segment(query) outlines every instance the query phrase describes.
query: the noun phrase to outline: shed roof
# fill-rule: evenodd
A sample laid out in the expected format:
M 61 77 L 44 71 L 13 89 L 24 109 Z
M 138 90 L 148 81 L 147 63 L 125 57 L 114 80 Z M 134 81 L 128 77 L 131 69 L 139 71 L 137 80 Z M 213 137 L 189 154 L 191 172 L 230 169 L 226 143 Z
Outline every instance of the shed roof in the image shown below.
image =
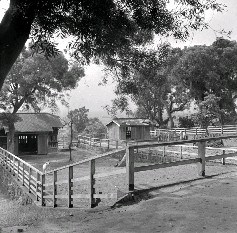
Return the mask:
M 116 118 L 111 121 L 111 122 L 106 125 L 107 127 L 111 124 L 113 123 L 117 124 L 120 128 L 120 126 L 149 126 L 153 123 L 148 119 L 142 118 Z
M 21 120 L 15 123 L 15 131 L 18 132 L 49 132 L 53 131 L 53 128 L 59 128 L 63 127 L 59 117 L 52 114 L 46 113 L 20 113 L 16 114 L 21 118 Z

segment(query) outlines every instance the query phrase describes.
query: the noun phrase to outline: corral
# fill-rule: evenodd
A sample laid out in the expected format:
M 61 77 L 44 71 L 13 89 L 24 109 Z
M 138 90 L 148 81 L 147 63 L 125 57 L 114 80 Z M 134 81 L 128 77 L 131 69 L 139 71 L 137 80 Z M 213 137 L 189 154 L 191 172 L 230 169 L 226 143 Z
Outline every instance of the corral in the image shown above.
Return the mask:
M 101 155 L 92 156 L 77 162 L 42 173 L 41 171 L 23 160 L 1 148 L 1 159 L 2 165 L 18 179 L 29 191 L 40 205 L 58 207 L 62 206 L 73 207 L 94 207 L 101 204 L 108 205 L 114 205 L 121 197 L 132 197 L 134 192 L 158 186 L 164 183 L 164 179 L 168 174 L 172 176 L 174 182 L 190 179 L 195 179 L 199 176 L 211 175 L 222 172 L 222 165 L 214 166 L 205 165 L 207 161 L 221 160 L 227 157 L 237 156 L 237 152 L 229 153 L 227 148 L 206 148 L 205 143 L 209 141 L 233 138 L 237 138 L 237 135 L 224 135 L 217 137 L 186 140 L 181 140 L 173 142 L 146 142 L 129 145 L 125 148 L 110 151 Z M 117 161 L 126 153 L 126 167 L 115 167 Z M 192 143 L 197 143 L 199 147 L 194 147 Z M 215 154 L 206 152 L 216 150 Z M 185 150 L 191 146 L 188 152 Z M 232 147 L 231 151 L 236 151 Z

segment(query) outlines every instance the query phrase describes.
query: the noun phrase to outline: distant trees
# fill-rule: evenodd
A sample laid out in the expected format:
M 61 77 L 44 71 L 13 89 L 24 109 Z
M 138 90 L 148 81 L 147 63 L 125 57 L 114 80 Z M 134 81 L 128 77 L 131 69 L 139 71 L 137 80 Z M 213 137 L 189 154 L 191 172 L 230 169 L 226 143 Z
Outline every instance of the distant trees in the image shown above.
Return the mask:
M 83 132 L 86 127 L 89 120 L 88 115 L 89 109 L 86 109 L 85 106 L 80 108 L 72 110 L 69 112 L 67 117 L 72 121 L 74 126 L 73 126 L 75 131 L 79 133 Z
M 80 108 L 72 110 L 69 112 L 67 117 L 69 118 L 73 125 L 73 130 L 74 128 L 75 133 L 79 134 L 88 135 L 100 138 L 100 137 L 104 137 L 104 134 L 106 134 L 107 130 L 105 126 L 103 124 L 97 117 L 93 118 L 89 118 L 88 115 L 89 109 L 86 109 L 85 106 Z
M 105 138 L 105 134 L 107 133 L 107 129 L 105 125 L 96 117 L 94 118 L 89 118 L 89 120 L 86 127 L 85 128 L 83 132 L 85 134 L 92 136 L 96 138 Z

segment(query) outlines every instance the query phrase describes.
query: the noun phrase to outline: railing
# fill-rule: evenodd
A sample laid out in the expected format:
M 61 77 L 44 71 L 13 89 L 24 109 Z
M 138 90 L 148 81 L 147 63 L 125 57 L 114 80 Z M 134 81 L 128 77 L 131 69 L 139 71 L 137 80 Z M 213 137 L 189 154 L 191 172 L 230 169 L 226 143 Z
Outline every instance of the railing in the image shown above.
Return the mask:
M 127 177 L 128 181 L 129 191 L 134 191 L 134 173 L 137 172 L 152 170 L 162 168 L 172 167 L 174 166 L 185 165 L 195 163 L 199 163 L 199 175 L 201 176 L 205 176 L 205 162 L 210 160 L 223 159 L 227 157 L 232 157 L 237 156 L 237 153 L 228 153 L 230 154 L 223 153 L 220 155 L 209 156 L 205 156 L 206 152 L 206 141 L 225 139 L 233 138 L 237 138 L 237 135 L 233 135 L 229 136 L 230 135 L 227 136 L 213 137 L 197 139 L 187 140 L 183 141 L 183 140 L 173 142 L 153 143 L 152 144 L 146 143 L 134 146 L 130 146 L 127 148 L 126 159 Z M 134 164 L 134 150 L 142 149 L 155 147 L 181 145 L 186 143 L 198 143 L 198 151 L 197 158 L 192 158 L 173 162 L 165 163 L 160 163 L 149 165 L 135 167 Z
M 104 139 L 96 138 L 87 136 L 79 135 L 78 136 L 78 143 L 81 144 L 88 145 L 92 147 L 96 147 L 105 148 L 109 150 L 110 149 L 118 149 L 122 147 L 125 147 L 126 143 L 127 142 L 122 140 Z
M 213 135 L 218 135 L 228 134 L 228 135 L 237 133 L 237 126 L 235 125 L 225 125 L 221 126 L 208 126 L 207 129 L 203 129 L 198 127 L 194 128 L 186 129 L 188 128 L 182 128 L 164 129 L 158 129 L 151 131 L 150 132 L 152 137 L 156 137 L 161 135 L 165 135 L 176 134 L 180 136 L 181 139 L 183 135 L 189 136 L 188 135 L 195 137 L 194 138 L 198 137 L 196 136 Z
M 52 148 L 57 148 L 58 146 L 58 142 L 56 141 L 49 141 L 48 144 L 49 147 Z
M 2 148 L 0 148 L 0 160 L 2 165 L 16 180 L 16 181 L 21 183 L 21 185 L 28 189 L 28 192 L 32 194 L 34 197 L 36 201 L 40 201 L 42 206 L 45 205 L 43 197 L 44 193 L 45 175 L 40 171 L 28 163 L 13 154 Z
M 47 200 L 51 200 L 51 206 L 55 207 L 59 206 L 59 200 L 61 204 L 67 205 L 68 209 L 69 208 L 73 207 L 77 200 L 86 199 L 90 207 L 95 207 L 98 203 L 98 199 L 105 198 L 110 198 L 117 199 L 118 193 L 116 192 L 112 193 L 108 193 L 96 192 L 95 187 L 95 179 L 100 179 L 117 175 L 126 174 L 126 168 L 118 169 L 108 173 L 102 173 L 96 174 L 96 160 L 102 159 L 110 156 L 116 153 L 121 153 L 125 154 L 125 149 L 122 150 L 118 150 L 106 153 L 102 155 L 97 156 L 56 169 L 50 171 L 45 173 L 48 178 L 52 177 L 49 182 L 45 185 L 46 189 L 44 193 L 43 199 L 44 203 Z M 82 170 L 77 166 L 84 166 L 83 168 L 84 170 L 86 165 L 88 171 L 88 175 L 80 177 L 79 170 Z M 84 182 L 86 182 L 86 193 L 81 193 L 76 189 Z
M 0 157 L 2 165 L 11 173 L 34 195 L 36 200 L 40 202 L 42 206 L 47 205 L 55 207 L 64 206 L 71 208 L 83 202 L 88 203 L 90 208 L 97 206 L 101 199 L 111 199 L 116 200 L 119 196 L 128 194 L 135 191 L 134 175 L 139 172 L 190 164 L 196 163 L 200 165 L 198 174 L 205 177 L 205 165 L 206 161 L 220 159 L 230 157 L 237 156 L 237 153 L 224 153 L 217 155 L 206 156 L 206 142 L 212 140 L 216 140 L 233 138 L 237 138 L 237 135 L 227 135 L 227 136 L 204 138 L 188 140 L 183 140 L 172 142 L 152 143 L 148 142 L 135 145 L 129 145 L 124 149 L 116 150 L 78 162 L 43 173 L 19 158 L 3 149 L 0 149 Z M 153 163 L 148 165 L 135 166 L 135 161 L 136 151 L 144 150 L 152 148 L 163 148 L 169 146 L 180 146 L 184 147 L 188 143 L 198 143 L 197 149 L 198 151 L 195 157 L 172 162 Z M 112 167 L 109 171 L 104 169 L 101 162 L 104 158 L 109 158 L 117 153 L 122 156 L 126 153 L 126 167 Z M 125 189 L 119 191 L 117 182 L 124 182 Z M 105 190 L 102 188 L 109 185 L 113 186 L 112 192 Z M 121 179 L 116 179 L 121 176 L 126 176 Z M 225 148 L 225 152 L 229 149 Z M 181 155 L 184 152 L 180 151 Z M 109 162 L 109 159 L 104 162 Z M 166 152 L 165 150 L 164 157 Z

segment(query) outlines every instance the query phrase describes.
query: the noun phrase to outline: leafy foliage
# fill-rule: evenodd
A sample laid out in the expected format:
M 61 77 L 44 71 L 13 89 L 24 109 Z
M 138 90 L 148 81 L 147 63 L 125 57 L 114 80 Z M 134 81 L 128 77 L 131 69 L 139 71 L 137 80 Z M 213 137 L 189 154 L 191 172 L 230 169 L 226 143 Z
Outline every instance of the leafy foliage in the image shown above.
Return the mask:
M 2 58 L 0 60 L 0 89 L 6 76 L 17 57 L 20 53 L 27 39 L 31 37 L 35 51 L 44 53 L 48 57 L 53 56 L 58 53 L 54 43 L 54 36 L 64 38 L 71 36 L 72 40 L 69 45 L 70 53 L 78 59 L 90 62 L 92 58 L 98 58 L 104 61 L 108 65 L 113 66 L 113 61 L 119 59 L 123 58 L 119 52 L 129 50 L 133 47 L 143 46 L 152 41 L 154 34 L 161 35 L 172 35 L 176 38 L 181 39 L 186 39 L 191 30 L 206 27 L 205 18 L 205 11 L 210 10 L 222 11 L 223 7 L 214 0 L 208 0 L 188 1 L 180 0 L 171 2 L 164 0 L 157 1 L 151 0 L 144 1 L 130 0 L 93 0 L 89 1 L 81 0 L 33 0 L 11 0 L 10 5 L 0 25 L 0 49 Z M 1 62 L 5 57 L 5 63 Z
M 139 111 L 135 114 L 140 117 L 147 117 L 153 121 L 157 121 L 160 125 L 166 124 L 170 119 L 173 127 L 173 119 L 172 115 L 174 112 L 184 110 L 188 103 L 188 93 L 186 89 L 176 81 L 176 79 L 170 75 L 170 71 L 182 52 L 180 49 L 173 49 L 167 44 L 165 44 L 156 51 L 148 51 L 134 50 L 133 52 L 124 54 L 126 62 L 121 62 L 116 66 L 121 68 L 115 72 L 119 83 L 117 87 L 116 93 L 119 97 L 114 100 L 111 110 L 119 109 L 128 112 L 128 102 L 125 98 L 130 97 L 133 102 L 138 106 Z M 165 121 L 163 118 L 163 113 L 166 112 L 168 117 Z
M 24 50 L 13 66 L 9 74 L 1 91 L 0 100 L 2 104 L 1 108 L 10 112 L 15 113 L 20 109 L 29 109 L 31 108 L 37 112 L 46 106 L 52 109 L 57 108 L 56 100 L 60 100 L 65 103 L 64 95 L 62 91 L 70 90 L 76 87 L 77 83 L 84 74 L 84 69 L 74 63 L 70 69 L 68 63 L 65 57 L 61 54 L 53 58 L 47 59 L 42 54 L 36 54 L 32 55 L 32 50 Z
M 92 136 L 98 138 L 105 138 L 105 135 L 107 131 L 107 129 L 101 121 L 97 118 L 89 118 L 89 120 L 86 127 L 85 128 L 83 132 L 84 134 Z
M 179 117 L 178 121 L 179 120 L 178 126 L 181 128 L 191 128 L 195 126 L 195 122 L 193 118 L 189 116 L 184 116 L 186 117 Z
M 88 115 L 89 109 L 86 109 L 85 106 L 77 109 L 75 109 L 70 111 L 67 116 L 73 124 L 75 132 L 78 133 L 89 135 L 95 137 L 102 138 L 100 137 L 104 138 L 104 135 L 107 131 L 106 127 L 103 124 L 98 118 L 88 118 Z
M 81 133 L 85 129 L 87 124 L 89 120 L 88 115 L 89 109 L 86 109 L 85 106 L 80 108 L 72 110 L 69 112 L 67 117 L 73 122 L 74 127 L 76 131 L 76 132 Z
M 232 117 L 236 116 L 235 103 L 237 97 L 236 93 L 237 89 L 237 42 L 228 40 L 219 37 L 211 46 L 195 46 L 190 48 L 184 49 L 182 56 L 173 70 L 174 74 L 183 85 L 190 90 L 190 95 L 202 109 L 202 103 L 207 104 L 206 100 L 215 96 L 219 100 L 215 102 L 218 103 L 219 109 L 223 112 L 218 116 L 223 124 L 224 119 L 224 115 L 228 117 L 229 113 Z

